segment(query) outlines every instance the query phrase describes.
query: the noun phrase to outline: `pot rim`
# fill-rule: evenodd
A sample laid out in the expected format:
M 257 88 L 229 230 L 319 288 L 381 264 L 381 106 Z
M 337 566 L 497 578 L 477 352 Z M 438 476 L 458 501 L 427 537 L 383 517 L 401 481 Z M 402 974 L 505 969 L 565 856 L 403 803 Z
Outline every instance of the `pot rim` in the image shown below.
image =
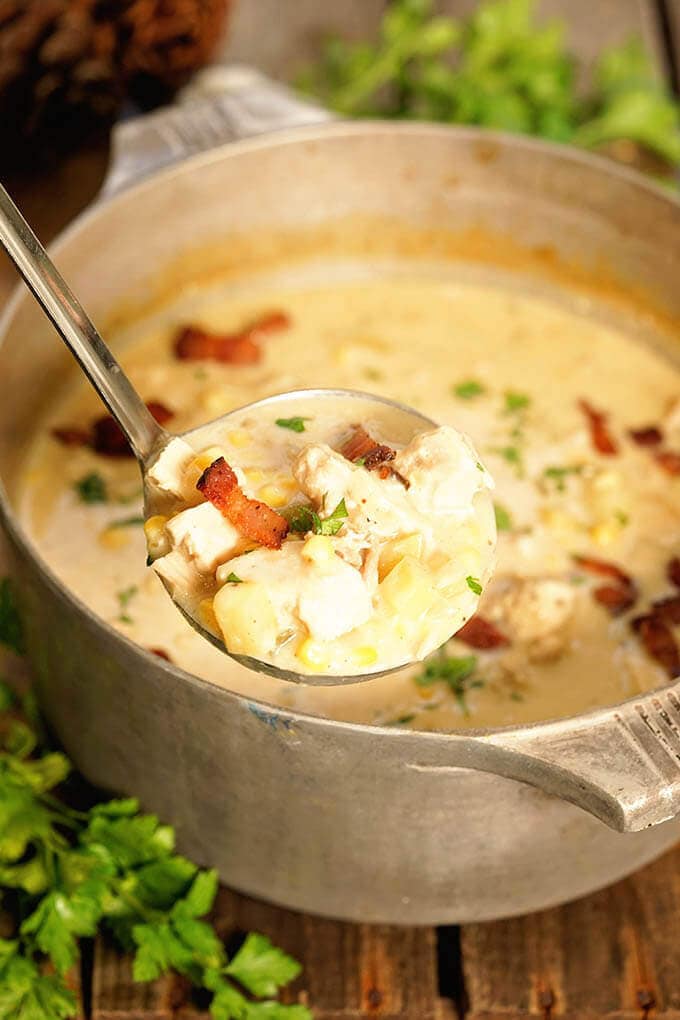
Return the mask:
M 605 157 L 567 144 L 547 141 L 524 135 L 481 128 L 425 122 L 398 122 L 382 120 L 337 121 L 284 129 L 221 144 L 205 152 L 200 152 L 150 174 L 111 195 L 98 197 L 52 240 L 47 250 L 54 259 L 102 209 L 107 209 L 126 199 L 128 195 L 140 195 L 161 181 L 191 173 L 197 168 L 219 162 L 229 155 L 332 138 L 372 135 L 456 135 L 463 139 L 551 154 L 569 162 L 618 179 L 661 200 L 680 212 L 680 197 L 631 168 L 620 165 Z M 527 735 L 551 737 L 566 730 L 582 731 L 591 725 L 606 721 L 624 707 L 653 699 L 660 691 L 680 693 L 680 680 L 606 706 L 597 707 L 582 713 L 519 725 L 466 728 L 433 731 L 413 730 L 397 725 L 392 726 L 347 722 L 288 708 L 237 693 L 212 681 L 202 678 L 158 657 L 126 636 L 96 614 L 55 574 L 21 526 L 0 477 L 0 522 L 24 554 L 31 559 L 51 587 L 93 626 L 103 628 L 109 637 L 119 641 L 148 664 L 152 663 L 175 681 L 201 687 L 214 697 L 234 699 L 252 711 L 305 724 L 391 739 L 406 737 L 411 747 L 415 741 L 426 745 L 485 737 Z M 32 298 L 19 280 L 0 316 L 0 349 L 21 302 Z

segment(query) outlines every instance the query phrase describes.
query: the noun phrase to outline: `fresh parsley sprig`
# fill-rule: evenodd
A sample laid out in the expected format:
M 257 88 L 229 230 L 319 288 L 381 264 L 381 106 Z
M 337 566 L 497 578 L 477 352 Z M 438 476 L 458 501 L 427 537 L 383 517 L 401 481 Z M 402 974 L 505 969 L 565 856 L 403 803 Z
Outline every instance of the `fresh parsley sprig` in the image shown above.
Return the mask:
M 150 981 L 174 970 L 211 995 L 210 1011 L 215 1020 L 312 1020 L 306 1006 L 280 1004 L 275 998 L 281 988 L 297 976 L 301 966 L 260 934 L 250 934 L 231 959 L 206 916 L 214 904 L 218 882 L 215 871 L 203 870 L 175 852 L 173 830 L 150 814 L 141 814 L 136 799 L 110 800 L 81 812 L 58 798 L 58 788 L 72 771 L 68 759 L 60 752 L 36 751 L 36 735 L 26 723 L 14 717 L 15 699 L 7 684 L 0 687 L 0 892 L 5 907 L 17 906 L 14 933 L 0 941 L 0 1020 L 64 1020 L 74 1015 L 78 1006 L 66 980 L 69 971 L 79 960 L 79 940 L 106 929 L 123 949 L 134 951 L 133 974 L 136 981 Z M 16 649 L 22 647 L 19 619 L 8 582 L 0 582 L 0 641 Z
M 464 715 L 468 715 L 469 711 L 466 699 L 468 691 L 472 688 L 480 688 L 484 685 L 482 680 L 476 673 L 478 661 L 476 656 L 469 656 L 457 657 L 447 655 L 443 648 L 426 661 L 424 672 L 415 677 L 415 683 L 420 687 L 428 687 L 439 682 L 445 683 L 454 695 Z
M 296 506 L 289 511 L 288 518 L 291 532 L 306 533 L 310 531 L 314 534 L 333 536 L 339 532 L 348 516 L 344 498 L 343 498 L 328 517 L 322 518 L 310 507 L 302 505 Z

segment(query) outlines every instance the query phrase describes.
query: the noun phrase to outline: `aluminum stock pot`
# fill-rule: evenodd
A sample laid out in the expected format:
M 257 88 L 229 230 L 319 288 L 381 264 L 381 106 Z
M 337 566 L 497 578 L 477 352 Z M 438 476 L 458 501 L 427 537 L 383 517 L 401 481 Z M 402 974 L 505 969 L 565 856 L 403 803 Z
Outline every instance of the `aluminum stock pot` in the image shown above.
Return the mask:
M 335 722 L 251 701 L 184 673 L 117 634 L 60 584 L 21 529 L 14 506 L 13 479 L 34 417 L 69 360 L 26 294 L 16 294 L 0 330 L 0 472 L 4 485 L 0 510 L 26 623 L 29 652 L 46 716 L 79 768 L 97 785 L 134 795 L 177 828 L 180 848 L 202 864 L 215 865 L 229 886 L 293 908 L 346 919 L 415 924 L 482 920 L 531 911 L 585 894 L 637 869 L 680 837 L 680 684 L 583 716 L 506 730 L 422 733 Z M 680 315 L 680 205 L 671 195 L 598 159 L 535 141 L 440 126 L 325 122 L 322 112 L 295 104 L 282 90 L 244 76 L 229 93 L 127 125 L 119 137 L 106 196 L 73 225 L 52 249 L 60 268 L 100 321 L 124 300 L 128 309 L 155 293 L 157 273 L 186 251 L 183 273 L 208 271 L 197 250 L 240 252 L 229 271 L 258 273 L 264 263 L 305 255 L 316 276 L 347 250 L 339 225 L 355 223 L 366 234 L 351 254 L 375 267 L 399 259 L 460 266 L 495 252 L 510 274 L 516 261 L 518 287 L 558 287 L 556 263 L 571 264 L 571 284 L 586 288 L 592 314 L 626 315 L 626 300 L 645 291 L 651 332 L 673 354 L 673 318 Z M 259 134 L 180 160 L 234 134 Z M 481 236 L 505 238 L 498 245 L 481 243 Z M 220 257 L 212 255 L 209 268 L 220 271 Z M 296 128 L 262 133 L 285 122 Z M 131 171 L 146 178 L 129 187 Z

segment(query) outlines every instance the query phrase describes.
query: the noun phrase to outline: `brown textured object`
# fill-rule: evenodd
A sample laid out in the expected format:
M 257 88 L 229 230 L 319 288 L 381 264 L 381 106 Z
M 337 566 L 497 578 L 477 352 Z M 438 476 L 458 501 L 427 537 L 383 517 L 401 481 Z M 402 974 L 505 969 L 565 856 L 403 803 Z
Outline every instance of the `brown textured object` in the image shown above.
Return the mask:
M 148 107 L 166 99 L 208 60 L 224 28 L 229 0 L 32 0 L 0 0 L 0 122 L 4 131 L 0 151 L 0 168 L 19 166 L 63 152 L 113 119 L 127 96 Z

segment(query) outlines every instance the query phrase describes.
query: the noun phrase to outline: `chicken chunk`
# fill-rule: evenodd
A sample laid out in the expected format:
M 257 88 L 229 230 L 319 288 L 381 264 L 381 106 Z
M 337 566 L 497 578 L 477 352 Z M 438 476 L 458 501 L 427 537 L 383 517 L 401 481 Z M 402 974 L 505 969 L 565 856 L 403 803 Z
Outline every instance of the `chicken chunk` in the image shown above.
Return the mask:
M 575 610 L 576 594 L 574 586 L 565 581 L 552 578 L 526 578 L 512 577 L 498 581 L 493 591 L 489 592 L 483 612 L 501 623 L 513 644 L 523 646 L 529 659 L 533 661 L 546 661 L 559 657 L 567 648 L 570 638 L 570 624 Z
M 183 511 L 173 517 L 167 522 L 166 529 L 171 539 L 173 548 L 181 548 L 201 573 L 209 573 L 215 570 L 218 565 L 242 550 L 245 543 L 242 535 L 221 513 L 212 503 L 206 502 Z
M 423 513 L 450 514 L 458 512 L 465 516 L 470 516 L 473 498 L 483 483 L 486 488 L 493 488 L 492 480 L 479 461 L 468 439 L 461 433 L 449 426 L 443 426 L 434 430 L 420 434 L 394 458 L 394 467 L 410 484 L 409 494 L 416 508 Z

